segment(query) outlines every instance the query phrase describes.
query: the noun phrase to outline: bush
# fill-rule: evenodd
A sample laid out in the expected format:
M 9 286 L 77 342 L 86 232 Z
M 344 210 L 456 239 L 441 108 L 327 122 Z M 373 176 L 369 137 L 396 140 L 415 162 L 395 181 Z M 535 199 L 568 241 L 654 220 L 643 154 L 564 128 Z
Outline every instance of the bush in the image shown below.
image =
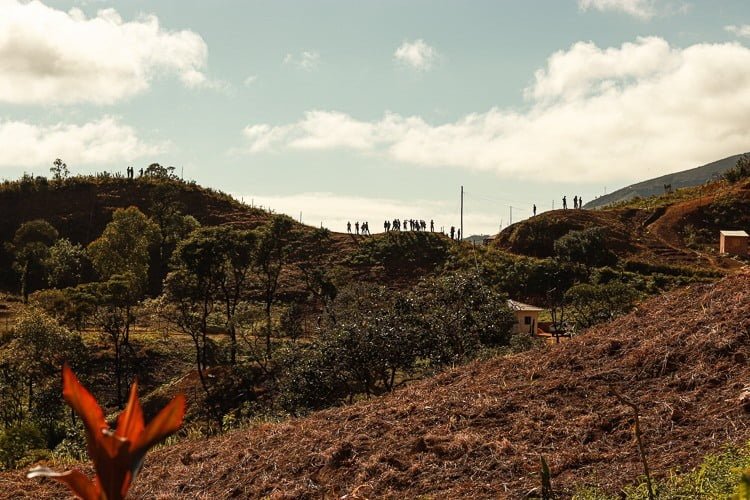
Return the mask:
M 593 267 L 607 266 L 617 263 L 617 256 L 606 246 L 606 229 L 599 227 L 594 227 L 578 231 L 572 231 L 555 241 L 554 246 L 555 253 L 559 259 L 568 262 L 578 263 Z
M 612 282 L 602 285 L 580 284 L 569 289 L 565 294 L 565 298 L 570 308 L 578 328 L 587 328 L 596 324 L 608 321 L 632 310 L 638 297 L 637 291 L 628 285 L 618 282 Z
M 6 428 L 0 435 L 0 464 L 6 469 L 16 468 L 24 457 L 32 450 L 37 450 L 45 447 L 46 443 L 41 431 L 33 422 L 25 421 Z
M 723 174 L 723 178 L 732 184 L 738 182 L 743 179 L 750 177 L 750 156 L 746 155 L 742 155 L 737 161 L 734 167 L 728 170 Z

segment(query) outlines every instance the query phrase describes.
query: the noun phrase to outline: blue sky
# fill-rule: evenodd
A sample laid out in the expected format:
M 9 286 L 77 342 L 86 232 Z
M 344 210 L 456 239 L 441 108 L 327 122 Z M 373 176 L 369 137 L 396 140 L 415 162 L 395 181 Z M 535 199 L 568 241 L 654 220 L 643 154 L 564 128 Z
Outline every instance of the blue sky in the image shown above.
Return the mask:
M 16 178 L 24 172 L 46 173 L 54 157 L 63 157 L 73 172 L 122 171 L 130 164 L 138 168 L 155 161 L 183 169 L 186 177 L 291 215 L 311 224 L 343 230 L 346 220 L 369 220 L 373 229 L 381 228 L 383 218 L 434 218 L 438 227 L 458 224 L 458 189 L 465 186 L 466 233 L 492 233 L 508 222 L 512 205 L 514 221 L 530 215 L 532 203 L 541 211 L 559 206 L 561 195 L 580 195 L 585 200 L 641 179 L 689 168 L 750 149 L 750 3 L 739 1 L 619 0 L 458 1 L 45 1 L 0 0 L 0 178 Z

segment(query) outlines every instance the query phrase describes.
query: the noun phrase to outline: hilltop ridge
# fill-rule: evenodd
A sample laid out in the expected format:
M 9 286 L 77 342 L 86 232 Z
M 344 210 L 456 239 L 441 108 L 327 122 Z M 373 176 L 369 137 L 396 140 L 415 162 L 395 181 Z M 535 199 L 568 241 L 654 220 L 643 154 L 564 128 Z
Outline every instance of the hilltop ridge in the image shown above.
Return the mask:
M 644 198 L 664 193 L 664 185 L 670 185 L 672 190 L 695 186 L 716 180 L 722 174 L 735 165 L 737 161 L 744 154 L 737 154 L 697 167 L 668 174 L 636 183 L 619 189 L 590 201 L 583 206 L 587 209 L 598 208 L 619 203 L 626 202 L 635 198 Z

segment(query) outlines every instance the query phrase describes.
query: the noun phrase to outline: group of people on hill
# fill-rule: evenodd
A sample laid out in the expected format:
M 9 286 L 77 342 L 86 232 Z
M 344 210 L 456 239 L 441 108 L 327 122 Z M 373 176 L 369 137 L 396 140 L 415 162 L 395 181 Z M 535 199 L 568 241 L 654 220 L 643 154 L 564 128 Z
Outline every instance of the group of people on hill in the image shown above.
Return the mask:
M 134 177 L 134 169 L 132 166 L 128 166 L 126 170 L 128 179 L 133 179 Z M 142 177 L 144 172 L 143 168 L 142 167 L 139 171 L 139 177 Z
M 428 225 L 425 220 L 417 219 L 393 219 L 392 221 L 385 220 L 383 226 L 384 232 L 399 231 L 427 231 Z M 371 235 L 368 221 L 361 222 L 357 221 L 353 224 L 349 220 L 346 225 L 347 233 L 358 235 Z M 461 241 L 461 229 L 456 229 L 455 225 L 450 227 L 449 235 L 452 240 Z M 435 232 L 435 224 L 433 219 L 429 221 L 429 232 Z M 445 235 L 445 230 L 441 227 L 439 231 Z
M 578 196 L 574 196 L 573 203 L 574 201 L 574 209 L 581 209 L 583 205 L 582 197 Z M 567 200 L 566 196 L 562 196 L 563 209 L 567 209 Z
M 362 222 L 356 221 L 354 225 L 356 235 L 370 235 L 369 224 L 367 221 Z M 347 233 L 352 233 L 352 225 L 349 220 L 347 223 Z
M 404 219 L 403 221 L 399 219 L 393 219 L 393 221 L 385 220 L 383 226 L 385 232 L 407 230 L 416 231 L 427 231 L 427 224 L 425 220 L 411 219 Z M 430 231 L 434 233 L 434 220 L 430 220 Z

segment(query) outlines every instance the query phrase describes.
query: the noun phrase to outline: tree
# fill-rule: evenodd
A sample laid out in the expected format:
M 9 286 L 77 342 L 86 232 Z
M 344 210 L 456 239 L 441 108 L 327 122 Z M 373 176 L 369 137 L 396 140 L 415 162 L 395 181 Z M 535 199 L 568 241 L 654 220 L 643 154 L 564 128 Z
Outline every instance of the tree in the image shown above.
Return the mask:
M 338 289 L 334 281 L 331 270 L 332 266 L 330 256 L 332 243 L 329 229 L 319 228 L 305 235 L 302 239 L 300 252 L 304 252 L 296 267 L 302 272 L 306 288 L 312 299 L 320 303 L 331 322 L 335 324 L 337 320 L 333 304 L 338 294 Z
M 596 267 L 612 265 L 617 262 L 617 256 L 607 247 L 606 240 L 606 229 L 599 227 L 594 227 L 578 231 L 571 231 L 555 241 L 554 248 L 556 256 L 563 261 L 568 262 L 583 264 L 589 267 Z
M 152 283 L 150 289 L 159 294 L 162 282 L 167 273 L 171 257 L 179 241 L 187 237 L 189 233 L 201 225 L 193 216 L 183 214 L 183 205 L 179 199 L 179 192 L 174 183 L 159 183 L 154 185 L 150 194 L 150 203 L 149 210 L 150 218 L 158 228 L 157 250 L 151 272 Z
M 11 249 L 15 255 L 15 267 L 21 274 L 21 291 L 24 303 L 28 303 L 28 296 L 30 292 L 31 278 L 35 276 L 41 278 L 43 261 L 48 257 L 50 247 L 58 237 L 58 231 L 45 220 L 38 219 L 23 223 L 17 230 L 12 241 Z
M 469 358 L 475 354 L 481 346 L 507 346 L 510 340 L 512 327 L 516 321 L 515 316 L 507 306 L 507 298 L 482 281 L 481 277 L 475 273 L 463 273 L 459 272 L 423 281 L 411 297 L 413 314 L 421 324 L 423 356 L 429 359 L 438 365 L 451 365 Z
M 44 266 L 46 270 L 47 282 L 51 287 L 62 288 L 74 286 L 80 284 L 85 268 L 88 263 L 88 258 L 84 249 L 80 244 L 74 244 L 69 240 L 65 238 L 56 241 L 49 249 L 48 255 L 44 261 Z
M 80 336 L 57 324 L 54 320 L 38 309 L 29 308 L 20 315 L 13 330 L 0 344 L 0 396 L 3 424 L 9 426 L 30 418 L 41 424 L 43 428 L 49 428 L 56 419 L 60 409 L 59 398 L 50 398 L 46 396 L 51 392 L 56 394 L 59 389 L 59 368 L 65 361 L 78 366 L 86 360 L 86 350 Z
M 106 280 L 115 275 L 122 275 L 131 277 L 133 286 L 142 291 L 147 283 L 149 263 L 149 248 L 158 241 L 158 227 L 143 214 L 137 207 L 132 206 L 128 208 L 115 210 L 112 220 L 105 228 L 101 236 L 86 248 L 94 267 L 102 279 Z
M 223 307 L 227 331 L 230 337 L 230 361 L 232 365 L 236 364 L 237 346 L 237 327 L 235 319 L 239 304 L 244 299 L 250 272 L 255 261 L 257 236 L 254 232 L 250 231 L 235 229 L 225 226 L 210 229 L 216 244 L 216 259 L 220 261 L 218 270 L 216 274 L 218 295 Z
M 223 272 L 223 260 L 215 233 L 216 228 L 198 228 L 178 244 L 173 256 L 173 269 L 165 279 L 163 300 L 160 306 L 161 314 L 175 323 L 180 329 L 191 337 L 195 348 L 197 371 L 204 389 L 208 394 L 208 386 L 204 372 L 208 365 L 207 347 L 208 343 L 208 319 L 215 309 L 218 279 Z
M 175 167 L 171 166 L 166 167 L 161 165 L 158 163 L 151 163 L 146 169 L 144 173 L 145 176 L 160 178 L 176 179 L 177 177 L 174 175 Z
M 50 168 L 50 171 L 53 175 L 53 179 L 56 181 L 60 181 L 67 178 L 69 174 L 69 171 L 67 166 L 59 157 L 53 161 L 53 167 Z
M 124 369 L 124 363 L 127 359 L 124 350 L 129 349 L 131 356 L 133 352 L 129 342 L 130 327 L 135 319 L 132 310 L 134 304 L 136 304 L 140 295 L 138 290 L 133 287 L 131 275 L 113 275 L 105 282 L 95 283 L 82 287 L 90 292 L 81 296 L 82 301 L 89 297 L 94 297 L 93 317 L 102 332 L 111 341 L 114 357 L 114 373 L 118 408 L 122 408 L 124 403 L 124 389 L 127 376 Z
M 743 179 L 750 177 L 750 155 L 742 155 L 736 162 L 735 166 L 728 170 L 723 174 L 723 178 L 732 184 L 733 184 Z
M 581 284 L 571 287 L 564 295 L 578 328 L 587 328 L 599 323 L 605 322 L 632 310 L 639 295 L 635 289 L 624 283 L 614 281 L 604 284 L 595 285 L 587 284 Z
M 109 309 L 110 313 L 121 313 L 122 317 L 116 322 L 124 327 L 123 345 L 129 346 L 130 325 L 134 320 L 132 309 L 144 293 L 148 277 L 149 261 L 149 248 L 156 243 L 158 229 L 137 207 L 130 207 L 126 209 L 119 209 L 114 212 L 112 221 L 106 226 L 101 236 L 87 247 L 87 252 L 95 269 L 106 284 L 100 290 L 105 290 L 110 286 L 119 289 L 120 297 L 105 293 L 101 298 L 105 299 L 110 298 L 115 301 Z
M 291 232 L 294 225 L 289 217 L 276 215 L 260 231 L 256 255 L 256 264 L 259 271 L 259 284 L 263 299 L 266 324 L 264 335 L 266 343 L 266 360 L 271 359 L 272 349 L 271 343 L 272 331 L 272 306 L 275 301 L 281 272 L 285 265 L 291 249 Z

